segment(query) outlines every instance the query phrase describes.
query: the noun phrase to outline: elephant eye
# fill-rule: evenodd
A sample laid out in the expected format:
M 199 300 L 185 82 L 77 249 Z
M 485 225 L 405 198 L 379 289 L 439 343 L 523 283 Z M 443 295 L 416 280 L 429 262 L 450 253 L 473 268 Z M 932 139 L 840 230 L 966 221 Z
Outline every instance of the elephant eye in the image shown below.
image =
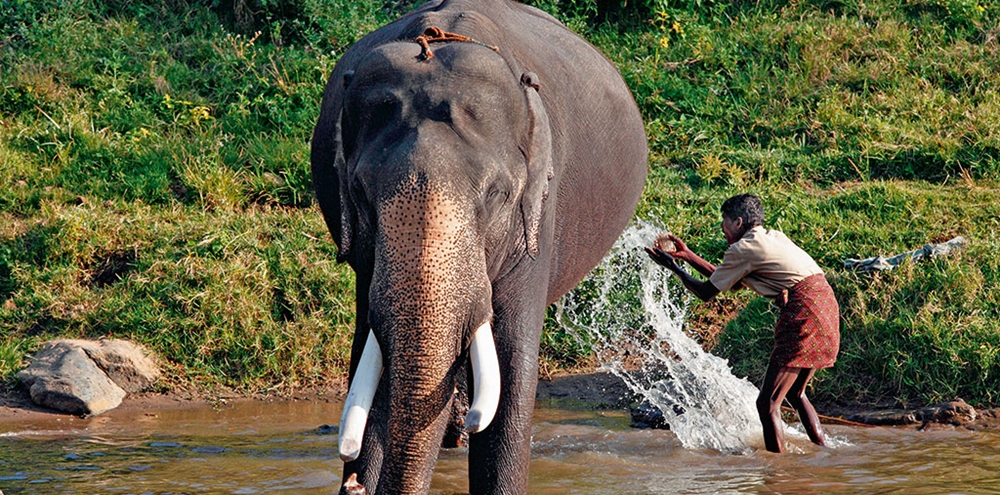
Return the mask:
M 360 109 L 363 113 L 362 119 L 367 123 L 364 127 L 380 129 L 393 120 L 398 120 L 400 109 L 400 101 L 391 95 L 381 95 L 381 98 L 374 99 L 366 102 L 365 108 Z
M 498 207 L 502 204 L 506 202 L 509 197 L 509 193 L 497 184 L 493 184 L 489 188 L 486 193 L 484 202 L 488 209 L 493 209 Z
M 399 122 L 402 105 L 396 96 L 388 92 L 374 92 L 365 94 L 355 94 L 350 96 L 344 110 L 344 124 L 342 130 L 344 151 L 346 156 L 352 156 L 358 143 L 373 141 L 381 133 L 395 122 Z
M 470 105 L 462 106 L 462 110 L 465 116 L 470 120 L 474 122 L 478 122 L 480 120 L 479 113 L 478 109 L 474 106 Z
M 398 120 L 400 114 L 401 104 L 396 96 L 388 92 L 378 91 L 353 99 L 347 110 L 352 122 L 363 133 L 367 131 L 376 131 L 394 120 Z

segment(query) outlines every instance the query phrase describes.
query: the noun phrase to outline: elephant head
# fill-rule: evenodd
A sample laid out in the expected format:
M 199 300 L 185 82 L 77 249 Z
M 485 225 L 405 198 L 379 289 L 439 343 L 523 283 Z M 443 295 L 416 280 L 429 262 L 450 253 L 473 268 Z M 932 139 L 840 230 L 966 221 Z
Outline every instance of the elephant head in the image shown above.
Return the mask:
M 552 173 L 552 133 L 535 74 L 520 72 L 494 50 L 480 43 L 454 42 L 435 45 L 431 56 L 418 42 L 388 42 L 354 59 L 331 77 L 313 144 L 313 173 L 322 210 L 339 249 L 339 258 L 351 264 L 358 276 L 358 320 L 349 393 L 342 418 L 340 448 L 342 459 L 362 463 L 347 468 L 358 473 L 358 482 L 378 493 L 426 493 L 437 454 L 450 415 L 452 398 L 466 362 L 472 362 L 472 403 L 464 423 L 472 435 L 489 426 L 503 392 L 491 324 L 494 317 L 493 282 L 519 263 L 539 257 L 540 226 Z

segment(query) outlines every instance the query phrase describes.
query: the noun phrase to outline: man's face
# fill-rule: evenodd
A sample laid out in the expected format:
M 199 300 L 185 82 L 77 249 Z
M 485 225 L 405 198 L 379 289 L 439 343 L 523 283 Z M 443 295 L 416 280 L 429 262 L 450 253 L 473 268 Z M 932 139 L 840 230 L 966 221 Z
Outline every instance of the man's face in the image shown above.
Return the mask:
M 724 215 L 723 214 L 721 226 L 724 236 L 728 244 L 732 245 L 741 238 L 743 223 L 742 218 L 731 219 Z

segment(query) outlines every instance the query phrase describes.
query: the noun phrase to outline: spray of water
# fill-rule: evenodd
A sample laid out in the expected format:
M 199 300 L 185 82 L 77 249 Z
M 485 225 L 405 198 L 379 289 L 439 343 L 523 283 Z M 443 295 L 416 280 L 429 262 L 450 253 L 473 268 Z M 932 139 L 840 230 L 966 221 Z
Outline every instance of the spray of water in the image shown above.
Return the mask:
M 676 277 L 650 260 L 643 250 L 665 229 L 649 222 L 641 222 L 629 227 L 602 262 L 581 285 L 562 300 L 558 313 L 559 320 L 570 333 L 590 344 L 600 359 L 601 368 L 619 376 L 632 391 L 660 409 L 671 429 L 686 448 L 708 448 L 728 453 L 748 453 L 761 445 L 761 428 L 754 404 L 758 391 L 749 381 L 734 376 L 725 360 L 704 351 L 698 343 L 685 333 L 683 324 L 688 296 Z

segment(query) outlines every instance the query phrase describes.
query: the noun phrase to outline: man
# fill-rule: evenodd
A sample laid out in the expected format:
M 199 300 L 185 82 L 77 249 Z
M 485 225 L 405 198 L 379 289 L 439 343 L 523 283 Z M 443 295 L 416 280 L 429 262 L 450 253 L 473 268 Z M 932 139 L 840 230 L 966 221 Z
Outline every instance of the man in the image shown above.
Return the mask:
M 672 235 L 667 236 L 674 245 L 674 251 L 666 252 L 658 245 L 645 248 L 650 257 L 659 264 L 673 271 L 687 288 L 703 301 L 708 301 L 720 292 L 746 287 L 772 300 L 781 308 L 775 331 L 775 341 L 768 367 L 756 404 L 763 428 L 766 450 L 779 453 L 785 452 L 780 407 L 786 397 L 796 411 L 811 441 L 819 445 L 825 445 L 825 440 L 816 411 L 808 399 L 805 391 L 816 370 L 834 366 L 839 347 L 839 306 L 822 270 L 812 258 L 782 233 L 763 228 L 763 208 L 758 196 L 742 193 L 723 202 L 721 228 L 729 246 L 717 268 L 690 250 L 683 241 Z M 684 260 L 709 280 L 698 281 L 677 264 L 676 260 Z

